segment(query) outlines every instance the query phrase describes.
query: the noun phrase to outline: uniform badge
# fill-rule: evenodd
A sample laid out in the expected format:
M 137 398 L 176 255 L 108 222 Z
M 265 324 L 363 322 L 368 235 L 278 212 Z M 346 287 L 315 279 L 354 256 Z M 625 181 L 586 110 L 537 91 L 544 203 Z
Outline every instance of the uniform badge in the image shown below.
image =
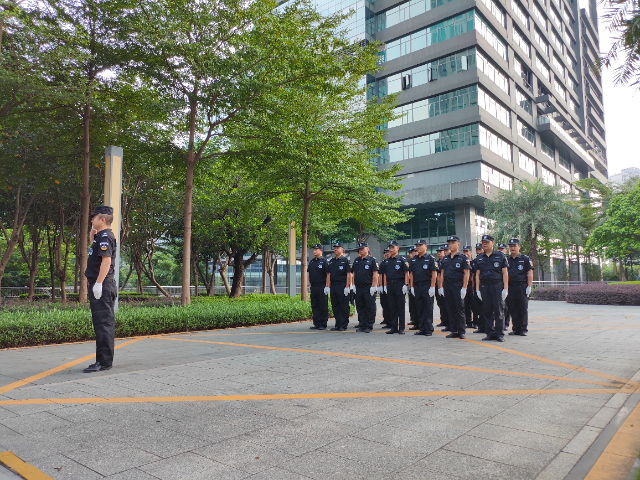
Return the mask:
M 428 269 L 428 265 L 427 264 L 423 264 L 423 269 Z
M 322 268 L 323 266 L 323 265 L 321 262 L 318 266 L 318 268 Z
M 93 251 L 93 249 L 91 246 L 89 250 L 89 255 L 92 255 Z
M 109 245 L 109 243 L 107 242 L 101 242 L 100 245 L 100 247 L 102 251 L 106 251 Z
M 341 265 L 339 267 L 340 270 L 343 270 L 344 267 Z
M 398 270 L 400 269 L 400 265 L 395 265 L 395 269 Z
M 461 264 L 460 263 L 456 263 L 456 268 L 460 268 Z
M 518 270 L 523 270 L 523 265 L 518 265 Z
M 496 267 L 496 268 L 500 266 L 499 262 L 494 262 L 494 267 Z
M 363 268 L 368 269 L 371 267 L 369 265 L 364 265 L 366 266 Z
M 103 233 L 102 237 L 108 237 L 108 233 L 104 232 L 106 233 Z

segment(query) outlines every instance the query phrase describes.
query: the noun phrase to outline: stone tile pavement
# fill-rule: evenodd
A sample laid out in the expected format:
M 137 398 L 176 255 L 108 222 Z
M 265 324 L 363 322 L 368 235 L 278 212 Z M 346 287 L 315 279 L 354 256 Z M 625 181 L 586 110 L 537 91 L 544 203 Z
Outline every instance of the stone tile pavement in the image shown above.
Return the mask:
M 468 340 L 446 339 L 440 333 L 430 337 L 387 335 L 377 325 L 373 333 L 309 331 L 310 322 L 141 338 L 118 349 L 112 371 L 83 374 L 84 362 L 13 388 L 11 384 L 92 353 L 94 344 L 84 343 L 0 351 L 0 451 L 11 451 L 55 479 L 175 480 L 180 479 L 443 479 L 564 479 L 640 385 L 628 382 L 640 369 L 640 308 L 609 307 L 530 302 L 530 334 L 526 337 L 506 337 L 506 343 L 479 342 L 481 335 L 468 334 Z

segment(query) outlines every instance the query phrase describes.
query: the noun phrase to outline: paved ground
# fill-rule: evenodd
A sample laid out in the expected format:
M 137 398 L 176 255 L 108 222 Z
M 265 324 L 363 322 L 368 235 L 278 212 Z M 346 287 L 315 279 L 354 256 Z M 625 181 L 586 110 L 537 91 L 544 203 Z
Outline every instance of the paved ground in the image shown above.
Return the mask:
M 601 452 L 585 453 L 625 404 L 638 394 L 631 395 L 640 380 L 640 309 L 632 307 L 575 306 L 560 302 L 531 302 L 530 336 L 508 337 L 506 343 L 479 342 L 481 335 L 470 334 L 465 341 L 433 337 L 385 335 L 378 325 L 372 334 L 309 331 L 310 322 L 119 341 L 114 370 L 84 375 L 81 369 L 91 361 L 72 362 L 93 352 L 93 343 L 0 351 L 0 451 L 9 450 L 55 479 L 254 479 L 431 479 L 563 479 L 572 472 L 588 471 Z

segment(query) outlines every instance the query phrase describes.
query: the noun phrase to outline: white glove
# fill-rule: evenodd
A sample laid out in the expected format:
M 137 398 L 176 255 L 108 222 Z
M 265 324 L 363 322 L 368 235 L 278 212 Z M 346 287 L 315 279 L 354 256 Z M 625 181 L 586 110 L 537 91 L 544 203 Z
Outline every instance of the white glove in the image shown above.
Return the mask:
M 344 290 L 344 295 L 347 296 L 349 295 L 349 291 L 350 291 L 349 287 L 345 287 Z
M 371 288 L 370 286 L 370 292 L 371 296 L 374 296 L 376 293 L 378 289 L 377 288 L 372 286 Z
M 464 301 L 466 294 L 467 290 L 464 288 L 462 288 L 460 292 L 461 297 Z
M 508 290 L 507 289 L 503 289 L 502 294 L 502 301 L 506 301 L 504 300 L 506 299 L 508 294 Z
M 350 288 L 354 293 L 356 292 L 356 288 L 355 284 L 352 284 Z
M 408 292 L 408 289 L 406 285 L 403 285 L 402 289 L 402 293 L 405 294 L 409 293 Z
M 102 294 L 102 283 L 95 283 L 92 290 L 93 290 L 93 293 L 96 300 L 98 300 L 101 298 Z
M 438 290 L 438 294 L 441 296 L 444 296 L 444 288 L 439 288 Z
M 415 291 L 414 287 L 411 287 L 410 292 L 411 290 L 411 295 L 415 296 Z
M 529 297 L 531 292 L 531 287 L 529 286 L 527 286 L 525 292 L 526 292 L 526 296 Z
M 330 293 L 330 287 L 325 287 L 324 289 L 324 293 L 325 295 L 329 295 Z
M 378 293 L 382 294 L 383 292 L 383 288 L 384 287 L 380 286 L 378 288 L 377 286 Z
M 428 292 L 430 297 L 434 297 L 435 293 L 435 287 L 431 287 Z
M 385 286 L 384 285 L 383 290 L 386 295 L 388 293 L 387 288 L 387 286 Z
M 476 294 L 479 300 L 482 301 L 482 296 L 480 291 L 476 291 Z

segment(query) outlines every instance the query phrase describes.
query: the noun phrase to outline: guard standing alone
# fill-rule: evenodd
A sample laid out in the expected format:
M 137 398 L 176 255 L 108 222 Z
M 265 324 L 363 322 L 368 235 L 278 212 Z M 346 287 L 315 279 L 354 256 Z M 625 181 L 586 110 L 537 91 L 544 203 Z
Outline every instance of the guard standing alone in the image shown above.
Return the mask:
M 483 235 L 482 240 L 483 253 L 476 258 L 477 265 L 476 280 L 477 296 L 483 303 L 483 312 L 485 319 L 485 328 L 486 336 L 482 340 L 486 341 L 493 340 L 504 342 L 504 316 L 503 305 L 508 293 L 508 265 L 506 257 L 500 252 L 493 249 L 494 239 L 491 235 Z
M 439 280 L 439 286 L 442 290 L 444 284 L 444 297 L 449 315 L 449 328 L 452 332 L 445 338 L 456 338 L 465 339 L 466 325 L 464 310 L 464 301 L 470 276 L 470 261 L 466 256 L 459 252 L 460 244 L 460 239 L 456 236 L 450 236 L 448 239 L 450 254 L 443 259 L 441 270 L 441 277 Z
M 438 264 L 435 258 L 431 255 L 427 253 L 427 244 L 425 240 L 421 239 L 416 242 L 417 254 L 410 262 L 410 274 L 409 278 L 411 294 L 415 297 L 418 326 L 418 331 L 414 335 L 432 336 L 433 328 L 433 305 L 436 285 Z
M 389 242 L 389 252 L 390 256 L 386 267 L 385 282 L 385 290 L 388 296 L 390 311 L 391 330 L 385 333 L 390 334 L 396 333 L 405 334 L 405 296 L 408 292 L 409 272 L 409 265 L 405 257 L 398 255 L 399 245 L 397 241 L 393 240 Z
M 343 254 L 344 251 L 342 243 L 336 242 L 333 247 L 335 257 L 329 262 L 329 266 L 326 286 L 330 288 L 330 295 L 332 308 L 335 320 L 335 326 L 329 330 L 333 331 L 345 331 L 348 327 L 350 310 L 349 307 L 349 292 L 350 266 L 349 261 Z
M 508 263 L 509 285 L 509 293 L 506 300 L 512 318 L 513 326 L 513 331 L 508 334 L 513 335 L 526 336 L 528 331 L 528 298 L 530 294 L 533 280 L 533 266 L 528 256 L 520 253 L 520 244 L 519 239 L 513 238 L 509 240 L 510 255 L 507 258 Z
M 313 326 L 309 329 L 316 330 L 326 330 L 328 319 L 328 303 L 327 296 L 330 292 L 330 289 L 326 287 L 326 283 L 328 270 L 328 263 L 322 254 L 323 252 L 322 245 L 316 244 L 313 248 L 313 252 L 314 258 L 310 260 L 308 267 L 308 278 L 313 319 Z
M 375 313 L 376 309 L 375 300 L 375 296 L 377 289 L 378 275 L 379 266 L 376 259 L 369 254 L 368 243 L 358 243 L 359 256 L 353 262 L 351 270 L 352 271 L 356 306 L 359 324 L 358 332 L 371 333 L 375 320 Z
M 117 244 L 115 237 L 110 227 L 113 221 L 113 208 L 108 206 L 97 206 L 91 217 L 92 228 L 91 233 L 91 244 L 85 272 L 88 282 L 89 299 L 93 325 L 96 337 L 96 362 L 83 370 L 86 374 L 111 369 L 114 356 L 115 321 L 114 303 L 117 296 L 117 289 L 114 272 Z

